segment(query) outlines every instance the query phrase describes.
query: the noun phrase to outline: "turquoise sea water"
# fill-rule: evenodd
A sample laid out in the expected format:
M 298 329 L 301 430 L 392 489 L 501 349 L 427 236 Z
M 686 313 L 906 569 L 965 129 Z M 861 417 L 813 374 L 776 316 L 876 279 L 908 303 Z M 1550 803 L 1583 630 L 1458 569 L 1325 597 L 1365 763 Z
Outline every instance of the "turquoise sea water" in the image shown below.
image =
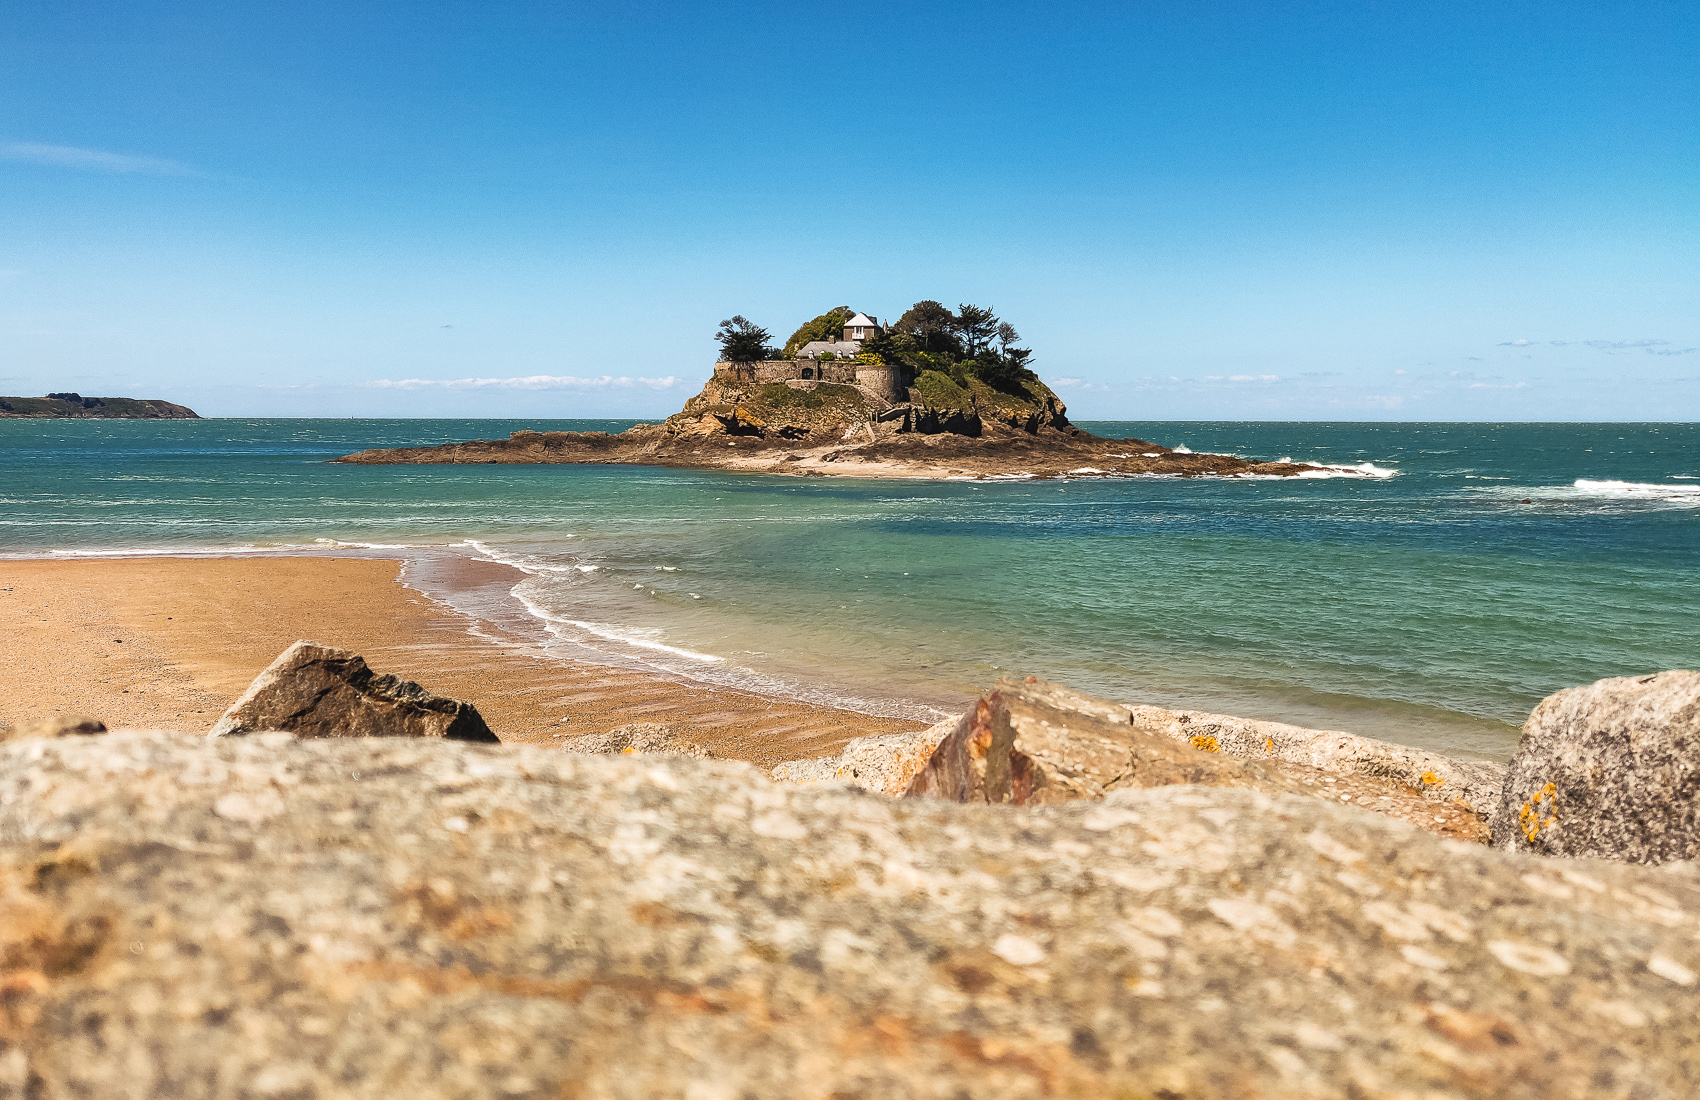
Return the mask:
M 278 420 L 175 422 L 0 421 L 0 556 L 69 557 L 130 553 L 383 553 L 411 559 L 410 577 L 430 589 L 451 558 L 486 555 L 527 569 L 510 608 L 478 607 L 439 583 L 435 595 L 524 628 L 565 656 L 627 664 L 917 717 L 952 707 L 1007 672 L 1042 674 L 1098 694 L 1346 729 L 1451 751 L 1505 754 L 1530 706 L 1553 690 L 1607 676 L 1700 665 L 1700 425 L 1086 423 L 1088 430 L 1210 451 L 1377 468 L 1392 476 L 1256 480 L 1151 478 L 951 482 L 795 478 L 600 466 L 357 467 L 326 464 L 327 458 L 367 447 L 500 437 L 517 428 L 621 430 L 623 422 Z

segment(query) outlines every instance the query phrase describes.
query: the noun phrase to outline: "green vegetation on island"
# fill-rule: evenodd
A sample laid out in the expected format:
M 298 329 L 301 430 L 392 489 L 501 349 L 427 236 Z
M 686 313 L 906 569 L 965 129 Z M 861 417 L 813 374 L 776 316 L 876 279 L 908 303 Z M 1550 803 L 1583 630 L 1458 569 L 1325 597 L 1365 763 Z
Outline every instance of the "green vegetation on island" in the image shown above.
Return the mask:
M 1021 432 L 1068 426 L 1062 404 L 1032 369 L 1033 350 L 1018 346 L 1021 336 L 991 308 L 963 303 L 954 311 L 935 300 L 918 301 L 890 325 L 849 306 L 837 306 L 799 325 L 779 350 L 772 348 L 770 331 L 739 315 L 721 322 L 715 336 L 720 349 L 715 377 L 670 423 L 701 422 L 707 416 L 742 434 L 780 431 L 793 439 L 870 422 L 901 424 L 904 430 L 978 435 L 998 424 Z

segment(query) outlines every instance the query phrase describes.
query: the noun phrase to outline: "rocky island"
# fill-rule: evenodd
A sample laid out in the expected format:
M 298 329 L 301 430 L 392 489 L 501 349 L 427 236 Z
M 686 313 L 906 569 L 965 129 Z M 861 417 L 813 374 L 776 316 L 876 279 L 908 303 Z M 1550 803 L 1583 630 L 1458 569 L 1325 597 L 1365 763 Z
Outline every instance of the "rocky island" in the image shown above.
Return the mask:
M 0 418 L 63 419 L 200 419 L 199 415 L 187 407 L 162 400 L 115 397 L 86 397 L 74 392 L 58 392 L 35 398 L 12 396 L 0 397 Z
M 1318 473 L 1316 466 L 1190 452 L 1135 439 L 1101 439 L 1069 423 L 1063 403 L 1030 367 L 1031 350 L 1015 346 L 1020 336 L 988 308 L 962 304 L 955 312 L 931 300 L 916 303 L 889 327 L 850 307 L 834 308 L 799 327 L 781 349 L 770 347 L 768 331 L 738 316 L 719 326 L 720 358 L 703 390 L 661 424 L 639 424 L 622 433 L 518 431 L 505 440 L 481 440 L 428 447 L 375 449 L 345 456 L 337 461 L 358 464 L 601 463 L 669 466 L 804 475 L 942 478 L 1146 475 L 1299 476 Z

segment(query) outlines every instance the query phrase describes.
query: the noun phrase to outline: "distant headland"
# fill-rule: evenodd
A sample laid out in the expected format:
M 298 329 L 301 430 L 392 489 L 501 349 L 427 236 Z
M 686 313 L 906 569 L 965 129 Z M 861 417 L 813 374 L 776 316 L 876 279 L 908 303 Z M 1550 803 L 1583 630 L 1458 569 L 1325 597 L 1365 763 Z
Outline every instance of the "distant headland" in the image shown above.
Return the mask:
M 803 324 L 777 349 L 769 332 L 738 315 L 721 323 L 716 336 L 721 354 L 704 389 L 662 424 L 639 424 L 621 433 L 520 431 L 503 440 L 371 450 L 342 457 L 339 462 L 361 464 L 599 463 L 670 466 L 821 476 L 948 478 L 1150 475 L 1297 476 L 1316 472 L 1316 467 L 1177 450 L 1143 441 L 1102 439 L 1069 424 L 1064 404 L 1031 368 L 1032 350 L 1018 346 L 1020 335 L 989 308 L 963 304 L 954 312 L 935 300 L 917 302 L 890 326 L 848 305 L 832 309 Z
M 197 413 L 185 406 L 157 399 L 141 399 L 118 397 L 84 397 L 74 392 L 59 392 L 40 397 L 0 396 L 0 418 L 67 419 L 200 419 Z

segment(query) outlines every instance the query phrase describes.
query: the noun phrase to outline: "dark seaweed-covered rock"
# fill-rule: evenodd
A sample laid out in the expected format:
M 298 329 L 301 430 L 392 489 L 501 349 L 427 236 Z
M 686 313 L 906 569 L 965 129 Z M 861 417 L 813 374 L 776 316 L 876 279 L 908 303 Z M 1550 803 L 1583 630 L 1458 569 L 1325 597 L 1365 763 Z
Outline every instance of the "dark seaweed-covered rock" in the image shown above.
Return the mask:
M 208 735 L 215 738 L 264 730 L 287 731 L 303 737 L 429 737 L 492 743 L 498 741 L 472 704 L 429 693 L 418 684 L 392 675 L 375 675 L 357 653 L 298 640 L 258 676 L 240 698 L 220 718 Z

